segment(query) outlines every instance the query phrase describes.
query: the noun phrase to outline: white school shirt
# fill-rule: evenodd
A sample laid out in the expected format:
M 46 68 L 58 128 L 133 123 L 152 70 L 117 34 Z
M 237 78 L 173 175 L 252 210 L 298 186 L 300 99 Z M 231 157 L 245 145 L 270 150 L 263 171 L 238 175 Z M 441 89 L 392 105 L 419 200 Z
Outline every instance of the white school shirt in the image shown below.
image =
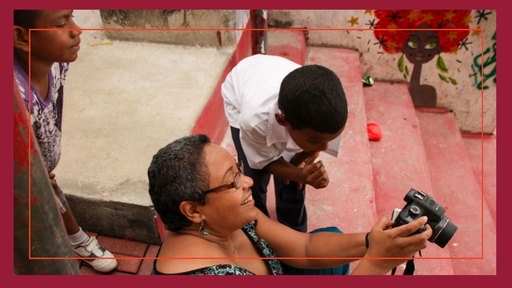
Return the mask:
M 302 66 L 283 57 L 261 54 L 257 54 L 243 59 L 237 64 L 227 76 L 221 87 L 221 91 L 224 101 L 224 110 L 230 126 L 240 129 L 240 141 L 250 167 L 254 169 L 261 169 L 270 163 L 282 157 L 288 161 L 296 154 L 303 151 L 291 138 L 286 128 L 278 124 L 275 118 L 275 114 L 280 112 L 277 102 L 281 82 L 290 72 Z

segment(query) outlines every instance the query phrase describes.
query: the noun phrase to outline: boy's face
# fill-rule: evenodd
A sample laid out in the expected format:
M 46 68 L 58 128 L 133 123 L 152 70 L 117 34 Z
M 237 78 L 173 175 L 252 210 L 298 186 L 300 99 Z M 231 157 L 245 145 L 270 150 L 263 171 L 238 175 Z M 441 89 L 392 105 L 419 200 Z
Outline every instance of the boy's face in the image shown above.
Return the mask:
M 330 142 L 338 137 L 343 131 L 343 129 L 334 134 L 321 133 L 316 131 L 309 128 L 302 129 L 298 130 L 292 129 L 288 126 L 289 134 L 290 136 L 297 145 L 302 149 L 307 152 L 313 153 L 314 152 L 324 151 L 328 149 Z
M 73 10 L 41 10 L 36 21 L 36 28 L 52 28 L 52 30 L 31 31 L 30 43 L 32 60 L 36 59 L 47 62 L 72 62 L 77 59 L 80 48 L 80 35 L 82 31 L 78 25 L 73 21 L 72 14 Z

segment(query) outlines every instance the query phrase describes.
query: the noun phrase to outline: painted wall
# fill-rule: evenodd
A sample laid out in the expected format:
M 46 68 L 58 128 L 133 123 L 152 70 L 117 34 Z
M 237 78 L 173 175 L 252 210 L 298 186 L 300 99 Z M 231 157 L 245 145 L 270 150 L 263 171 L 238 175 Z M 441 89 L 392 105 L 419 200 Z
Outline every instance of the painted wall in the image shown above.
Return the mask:
M 342 47 L 358 50 L 361 54 L 362 73 L 378 81 L 406 81 L 410 83 L 410 93 L 415 105 L 444 107 L 454 111 L 459 126 L 462 131 L 494 133 L 496 125 L 496 10 L 327 10 L 268 10 L 268 24 L 270 28 L 308 28 L 308 45 Z M 484 114 L 482 123 L 482 103 Z

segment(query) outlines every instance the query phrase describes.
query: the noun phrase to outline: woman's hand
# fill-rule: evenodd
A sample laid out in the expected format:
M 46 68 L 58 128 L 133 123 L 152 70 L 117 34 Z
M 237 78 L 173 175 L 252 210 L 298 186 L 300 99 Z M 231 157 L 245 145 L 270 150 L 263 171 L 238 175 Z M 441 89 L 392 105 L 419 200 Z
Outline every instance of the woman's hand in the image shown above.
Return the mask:
M 419 251 L 427 247 L 427 242 L 432 233 L 432 228 L 427 224 L 427 217 L 424 216 L 409 223 L 395 228 L 390 228 L 394 222 L 384 217 L 379 220 L 369 233 L 369 248 L 364 258 L 375 258 L 380 263 L 372 263 L 383 268 L 388 271 L 410 259 Z M 412 234 L 425 225 L 426 231 L 416 234 Z M 385 260 L 381 258 L 398 258 Z
M 364 257 L 351 273 L 353 275 L 383 275 L 387 273 L 392 269 L 409 260 L 419 251 L 426 248 L 428 240 L 432 233 L 431 227 L 427 224 L 427 218 L 423 216 L 407 224 L 390 229 L 393 223 L 392 221 L 384 217 L 379 220 L 369 233 L 369 248 Z M 425 225 L 426 231 L 416 234 L 412 234 Z
M 372 229 L 369 236 L 369 249 L 366 255 L 374 257 L 393 257 L 412 258 L 417 251 L 426 248 L 428 239 L 431 235 L 432 231 L 428 224 L 426 225 L 428 217 L 424 216 L 409 223 L 398 227 L 392 228 L 391 227 L 394 222 L 384 217 L 381 218 Z M 422 233 L 411 235 L 416 231 L 425 225 L 427 229 Z

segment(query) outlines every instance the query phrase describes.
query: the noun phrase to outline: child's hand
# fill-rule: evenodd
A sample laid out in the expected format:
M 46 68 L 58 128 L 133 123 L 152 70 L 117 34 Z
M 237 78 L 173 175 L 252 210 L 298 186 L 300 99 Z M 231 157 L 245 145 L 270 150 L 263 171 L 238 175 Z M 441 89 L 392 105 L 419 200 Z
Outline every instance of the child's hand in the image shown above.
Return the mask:
M 310 185 L 317 189 L 324 188 L 329 184 L 329 179 L 328 174 L 321 160 L 315 163 L 310 163 L 310 161 L 307 161 L 303 169 L 303 175 L 306 180 L 306 184 Z
M 295 155 L 289 163 L 299 168 L 303 168 L 308 164 L 313 164 L 314 162 L 318 157 L 320 153 L 320 152 L 316 151 L 318 152 L 310 153 L 304 151 L 300 153 Z M 297 190 L 301 190 L 302 188 L 305 184 L 298 182 L 297 183 Z M 283 179 L 283 181 L 285 185 L 289 185 L 290 181 L 289 179 Z M 305 159 L 305 161 L 303 160 L 297 160 L 300 159 Z
M 55 179 L 55 174 L 53 173 L 49 173 L 49 178 L 52 186 L 54 190 L 60 189 L 59 188 L 59 187 Z

